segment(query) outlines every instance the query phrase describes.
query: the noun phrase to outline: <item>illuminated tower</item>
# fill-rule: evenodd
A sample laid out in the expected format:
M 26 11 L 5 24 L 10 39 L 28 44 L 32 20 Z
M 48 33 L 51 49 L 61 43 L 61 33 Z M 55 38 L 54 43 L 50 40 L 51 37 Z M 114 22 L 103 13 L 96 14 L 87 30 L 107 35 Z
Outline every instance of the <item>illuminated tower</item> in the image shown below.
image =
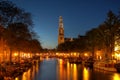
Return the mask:
M 59 23 L 58 36 L 58 45 L 62 43 L 64 43 L 64 33 L 63 20 L 61 15 L 59 18 Z

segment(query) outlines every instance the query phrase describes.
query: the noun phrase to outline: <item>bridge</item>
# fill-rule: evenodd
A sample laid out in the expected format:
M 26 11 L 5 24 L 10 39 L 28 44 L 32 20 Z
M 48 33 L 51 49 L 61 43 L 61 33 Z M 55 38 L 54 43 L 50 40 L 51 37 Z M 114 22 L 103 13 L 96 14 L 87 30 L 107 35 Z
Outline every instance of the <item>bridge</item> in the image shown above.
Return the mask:
M 82 55 L 79 53 L 73 52 L 69 53 L 65 53 L 53 52 L 48 52 L 46 53 L 41 53 L 40 54 L 39 53 L 40 57 L 46 58 L 44 57 L 53 58 L 51 57 L 59 58 L 63 58 L 76 57 L 80 57 Z
M 40 59 L 44 59 L 55 58 L 63 59 L 67 60 L 72 63 L 81 63 L 83 59 L 82 55 L 79 53 L 73 52 L 69 53 L 65 53 L 53 52 L 54 53 L 49 52 L 47 53 L 40 53 Z M 85 57 L 86 57 L 86 56 L 85 55 Z

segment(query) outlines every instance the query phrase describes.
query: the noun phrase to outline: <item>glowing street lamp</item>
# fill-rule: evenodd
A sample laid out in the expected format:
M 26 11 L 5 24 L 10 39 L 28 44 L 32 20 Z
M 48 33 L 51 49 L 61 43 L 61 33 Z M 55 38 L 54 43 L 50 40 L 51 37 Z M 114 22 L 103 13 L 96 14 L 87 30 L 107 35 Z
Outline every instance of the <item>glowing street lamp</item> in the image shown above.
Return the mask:
M 16 53 L 14 53 L 14 57 L 17 57 L 19 55 Z
M 85 53 L 84 56 L 87 57 L 88 55 L 89 54 Z

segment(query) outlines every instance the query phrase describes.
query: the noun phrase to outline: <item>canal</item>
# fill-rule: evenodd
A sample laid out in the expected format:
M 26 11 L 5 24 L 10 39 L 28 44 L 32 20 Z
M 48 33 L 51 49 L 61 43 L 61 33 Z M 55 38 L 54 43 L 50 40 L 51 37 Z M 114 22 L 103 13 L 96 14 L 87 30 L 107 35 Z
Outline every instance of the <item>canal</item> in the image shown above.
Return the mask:
M 107 72 L 95 69 L 91 69 L 87 67 L 85 67 L 81 64 L 70 64 L 69 62 L 65 61 L 64 61 L 61 59 L 46 59 L 35 65 L 30 69 L 26 72 L 22 73 L 24 74 L 20 76 L 15 78 L 15 80 L 120 80 L 120 73 Z

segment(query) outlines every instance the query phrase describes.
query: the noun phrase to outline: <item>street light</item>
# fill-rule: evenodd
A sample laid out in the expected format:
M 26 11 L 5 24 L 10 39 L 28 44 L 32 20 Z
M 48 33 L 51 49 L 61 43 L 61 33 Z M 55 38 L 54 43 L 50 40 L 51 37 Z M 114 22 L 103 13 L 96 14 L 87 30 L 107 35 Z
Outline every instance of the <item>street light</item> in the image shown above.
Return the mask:
M 88 55 L 89 54 L 85 53 L 84 56 L 87 57 Z

